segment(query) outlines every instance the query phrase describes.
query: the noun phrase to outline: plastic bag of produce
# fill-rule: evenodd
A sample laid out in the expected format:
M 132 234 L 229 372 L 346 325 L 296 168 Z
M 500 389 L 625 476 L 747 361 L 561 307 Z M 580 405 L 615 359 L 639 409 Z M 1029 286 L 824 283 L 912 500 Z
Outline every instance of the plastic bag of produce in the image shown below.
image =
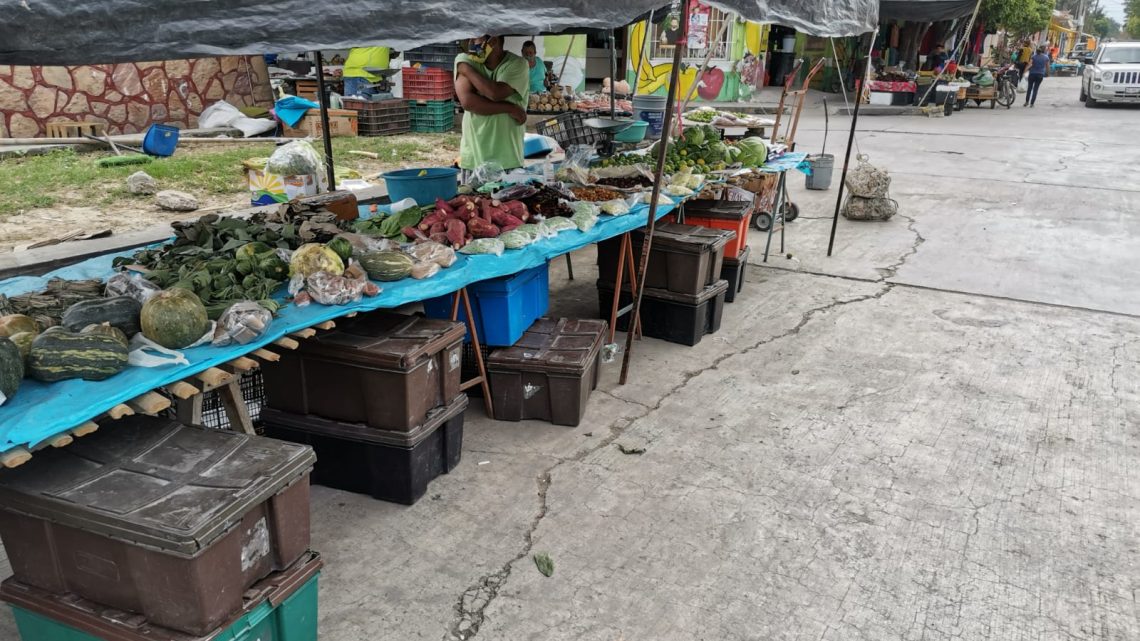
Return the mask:
M 605 202 L 600 204 L 600 209 L 602 213 L 614 216 L 619 216 L 629 214 L 631 209 L 626 200 L 618 199 Z
M 524 225 L 500 235 L 499 239 L 507 249 L 519 249 L 528 245 L 536 241 L 539 237 L 537 229 L 539 225 Z
M 590 182 L 590 164 L 596 153 L 593 145 L 573 145 L 566 150 L 566 158 L 554 175 L 559 181 L 577 184 L 586 184 Z
M 588 232 L 596 225 L 598 218 L 598 214 L 595 207 L 595 211 L 585 210 L 576 212 L 571 218 L 571 220 L 581 232 Z
M 272 312 L 255 302 L 246 300 L 235 303 L 225 310 L 217 322 L 211 343 L 215 346 L 225 346 L 234 343 L 247 344 L 263 335 L 268 328 L 272 321 Z
M 358 301 L 365 295 L 374 296 L 381 292 L 380 287 L 366 279 L 351 278 L 322 271 L 313 274 L 306 278 L 305 292 L 313 301 L 325 305 L 343 305 Z
M 433 262 L 444 268 L 450 267 L 455 262 L 456 258 L 455 249 L 433 241 L 424 241 L 409 246 L 404 251 L 418 262 Z
M 472 255 L 491 255 L 500 256 L 506 250 L 503 242 L 496 238 L 480 238 L 473 240 L 462 247 L 459 251 L 462 253 Z
M 314 174 L 323 176 L 323 160 L 311 143 L 304 140 L 297 140 L 278 147 L 269 158 L 265 168 L 265 172 L 285 176 Z
M 468 184 L 477 189 L 486 184 L 502 182 L 505 173 L 504 169 L 500 163 L 493 161 L 478 166 L 472 173 Z
M 129 296 L 141 304 L 147 302 L 152 296 L 161 291 L 161 288 L 136 273 L 121 272 L 109 278 L 106 284 L 105 291 L 105 297 Z
M 599 203 L 587 201 L 579 201 L 568 204 L 575 215 L 583 212 L 596 214 L 600 213 L 600 208 Z
M 548 234 L 553 232 L 555 235 L 562 232 L 577 229 L 577 225 L 568 218 L 562 217 L 552 217 L 539 223 L 538 226 Z
M 320 243 L 309 243 L 301 246 L 293 252 L 289 262 L 291 274 L 300 274 L 307 277 L 312 274 L 323 271 L 339 275 L 344 271 L 344 262 L 335 251 Z
M 683 197 L 687 197 L 695 195 L 695 192 L 691 189 L 685 186 L 677 184 L 671 184 L 664 189 L 665 193 L 672 196 Z
M 438 263 L 430 261 L 416 262 L 413 266 L 410 274 L 413 279 L 424 279 L 429 278 L 437 274 L 441 268 Z

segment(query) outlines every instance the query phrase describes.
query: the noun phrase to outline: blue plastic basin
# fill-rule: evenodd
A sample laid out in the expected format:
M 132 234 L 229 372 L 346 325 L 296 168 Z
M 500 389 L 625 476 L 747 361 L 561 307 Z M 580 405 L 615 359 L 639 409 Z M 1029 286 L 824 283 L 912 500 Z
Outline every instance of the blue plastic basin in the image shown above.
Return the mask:
M 614 140 L 618 142 L 636 143 L 645 139 L 649 123 L 641 119 L 636 121 L 632 121 L 630 125 L 615 135 Z
M 406 169 L 383 173 L 389 197 L 392 202 L 397 202 L 406 198 L 411 198 L 421 205 L 433 204 L 437 198 L 448 200 L 456 196 L 458 189 L 458 170 L 454 168 L 429 168 L 425 169 Z

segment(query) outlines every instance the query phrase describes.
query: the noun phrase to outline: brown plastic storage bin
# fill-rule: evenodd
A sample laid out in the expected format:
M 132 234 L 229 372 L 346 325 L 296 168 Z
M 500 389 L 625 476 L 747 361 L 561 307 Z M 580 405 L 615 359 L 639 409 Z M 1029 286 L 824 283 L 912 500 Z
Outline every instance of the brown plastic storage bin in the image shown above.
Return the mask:
M 459 395 L 463 340 L 466 330 L 461 323 L 378 311 L 339 321 L 336 329 L 303 341 L 297 350 L 282 352 L 280 361 L 263 365 L 267 406 L 292 413 L 312 415 L 350 423 L 362 423 L 375 428 L 408 431 L 422 425 L 429 411 L 450 402 Z
M 659 289 L 681 294 L 698 294 L 720 279 L 725 247 L 736 235 L 734 231 L 673 223 L 664 223 L 656 226 L 649 263 L 645 278 L 647 288 Z M 599 243 L 598 260 L 600 279 L 615 282 L 620 246 L 620 237 Z M 644 230 L 638 230 L 631 234 L 635 264 L 640 260 Z
M 608 322 L 593 319 L 582 320 L 542 318 L 538 320 L 513 347 L 494 350 L 490 357 L 487 366 L 496 419 L 515 421 L 526 419 L 544 420 L 559 425 L 578 426 L 584 414 L 590 393 L 596 388 L 600 371 L 601 346 L 608 330 Z
M 62 449 L 42 451 L 28 464 L 0 474 L 0 535 L 17 581 L 57 594 L 70 593 L 112 607 L 140 614 L 156 625 L 198 635 L 210 632 L 242 607 L 242 592 L 272 572 L 285 569 L 299 559 L 309 545 L 309 474 L 316 457 L 310 448 L 259 437 L 183 425 L 167 419 L 132 416 Z

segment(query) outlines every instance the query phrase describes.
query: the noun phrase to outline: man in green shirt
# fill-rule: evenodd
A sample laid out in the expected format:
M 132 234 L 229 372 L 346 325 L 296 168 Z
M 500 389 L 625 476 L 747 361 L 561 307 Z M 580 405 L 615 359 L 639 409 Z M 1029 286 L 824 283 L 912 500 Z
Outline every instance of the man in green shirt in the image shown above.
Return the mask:
M 470 40 L 468 53 L 457 56 L 455 63 L 455 91 L 464 110 L 459 165 L 462 169 L 472 170 L 487 162 L 498 162 L 506 171 L 523 166 L 523 141 L 525 129 L 529 79 L 529 66 L 522 57 L 504 50 L 502 36 L 484 36 Z

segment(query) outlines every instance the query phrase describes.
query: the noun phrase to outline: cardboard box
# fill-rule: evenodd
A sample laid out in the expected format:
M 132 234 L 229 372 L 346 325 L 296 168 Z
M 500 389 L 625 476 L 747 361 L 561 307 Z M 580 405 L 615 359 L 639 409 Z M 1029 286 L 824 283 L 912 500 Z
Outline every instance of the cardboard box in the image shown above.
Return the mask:
M 250 192 L 252 206 L 267 205 L 286 202 L 296 197 L 316 195 L 318 187 L 318 181 L 316 175 L 299 175 L 283 176 L 269 173 L 259 170 L 247 169 L 247 182 Z
M 346 136 L 356 136 L 358 132 L 358 115 L 355 110 L 335 109 L 328 109 L 330 133 L 331 137 Z M 310 109 L 295 127 L 284 126 L 284 136 L 301 138 L 306 137 L 321 138 L 323 134 L 321 119 L 319 109 Z

